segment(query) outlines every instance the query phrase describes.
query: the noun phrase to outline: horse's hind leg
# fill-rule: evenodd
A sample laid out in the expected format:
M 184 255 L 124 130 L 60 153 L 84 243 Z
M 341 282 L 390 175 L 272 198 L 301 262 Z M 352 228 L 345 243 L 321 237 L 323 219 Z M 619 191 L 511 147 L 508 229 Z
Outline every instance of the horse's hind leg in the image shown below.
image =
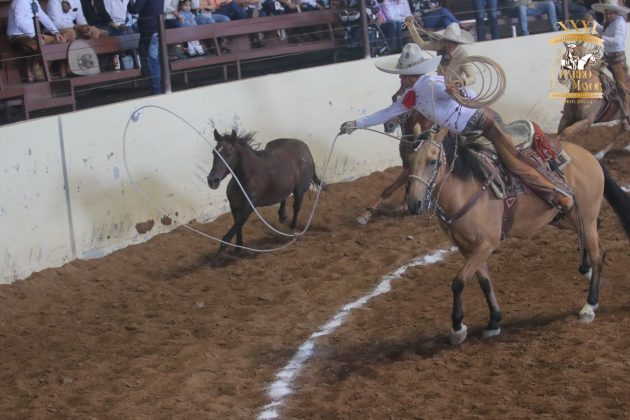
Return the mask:
M 481 269 L 477 271 L 476 275 L 480 286 L 484 294 L 490 313 L 490 319 L 482 335 L 486 338 L 497 336 L 501 333 L 500 322 L 502 318 L 502 314 L 493 290 L 492 284 L 488 272 L 487 264 L 484 264 Z
M 287 219 L 286 204 L 286 199 L 280 203 L 280 207 L 278 212 L 279 218 L 279 222 L 281 223 L 285 223 Z

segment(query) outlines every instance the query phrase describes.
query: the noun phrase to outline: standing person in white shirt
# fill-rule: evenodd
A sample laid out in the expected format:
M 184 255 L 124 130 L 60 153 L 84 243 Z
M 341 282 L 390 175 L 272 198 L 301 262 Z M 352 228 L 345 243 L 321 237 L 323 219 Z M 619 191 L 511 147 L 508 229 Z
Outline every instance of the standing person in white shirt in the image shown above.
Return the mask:
M 127 19 L 127 12 L 129 0 L 102 0 L 104 10 L 109 17 L 108 30 L 110 36 L 116 36 L 133 34 L 134 32 L 132 28 L 126 25 Z
M 39 53 L 39 46 L 35 37 L 36 33 L 33 20 L 33 15 L 36 14 L 42 24 L 51 35 L 46 34 L 42 34 L 42 42 L 46 44 L 63 43 L 74 40 L 74 31 L 60 31 L 46 13 L 41 8 L 37 0 L 12 0 L 9 9 L 7 32 L 11 46 L 15 49 L 23 52 L 29 55 L 26 60 L 26 71 L 27 81 L 32 82 L 38 80 L 44 80 L 44 75 L 40 61 L 35 54 Z
M 604 26 L 597 23 L 591 15 L 587 15 L 587 20 L 593 24 L 596 31 L 602 38 L 604 42 L 604 59 L 612 73 L 615 81 L 621 107 L 624 117 L 622 126 L 626 131 L 630 130 L 630 85 L 628 79 L 628 68 L 625 53 L 625 48 L 626 34 L 627 30 L 625 16 L 630 12 L 629 8 L 619 5 L 618 0 L 603 0 L 599 3 L 596 3 L 591 6 L 594 11 L 603 13 L 604 17 Z
M 48 0 L 47 13 L 58 29 L 73 29 L 78 37 L 85 39 L 96 39 L 103 36 L 107 36 L 107 31 L 99 29 L 94 26 L 89 26 L 84 15 L 81 4 L 79 0 Z
M 503 131 L 495 119 L 495 112 L 488 108 L 475 109 L 465 107 L 454 100 L 450 93 L 454 87 L 447 87 L 443 76 L 428 74 L 436 70 L 440 62 L 441 56 L 432 57 L 415 44 L 406 44 L 398 60 L 387 57 L 376 62 L 376 67 L 381 71 L 399 75 L 405 92 L 398 100 L 388 107 L 377 112 L 354 121 L 347 121 L 341 125 L 340 134 L 349 134 L 358 128 L 365 128 L 379 124 L 406 113 L 413 108 L 442 128 L 447 128 L 458 133 L 481 131 L 486 138 L 492 142 L 500 158 L 512 173 L 517 176 L 537 195 L 545 201 L 559 208 L 566 214 L 573 209 L 574 201 L 572 195 L 567 195 L 550 180 L 528 163 L 515 147 L 510 136 Z M 465 88 L 470 98 L 476 96 L 470 89 Z
M 377 5 L 381 8 L 377 16 L 377 22 L 385 35 L 391 53 L 396 53 L 400 52 L 403 46 L 403 37 L 402 30 L 406 17 L 412 15 L 411 9 L 407 0 L 384 0 Z

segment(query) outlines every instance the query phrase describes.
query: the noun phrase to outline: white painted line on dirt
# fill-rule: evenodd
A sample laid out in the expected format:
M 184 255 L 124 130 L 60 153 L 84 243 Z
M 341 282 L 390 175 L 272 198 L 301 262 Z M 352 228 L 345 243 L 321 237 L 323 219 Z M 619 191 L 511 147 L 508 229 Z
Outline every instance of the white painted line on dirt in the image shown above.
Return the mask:
M 276 376 L 276 381 L 268 388 L 268 394 L 272 401 L 264 407 L 262 412 L 257 418 L 261 420 L 274 419 L 279 417 L 278 409 L 282 405 L 284 398 L 293 392 L 292 383 L 308 359 L 312 356 L 316 338 L 330 334 L 337 328 L 342 325 L 345 319 L 352 310 L 359 308 L 368 302 L 371 298 L 391 291 L 391 282 L 401 277 L 408 269 L 413 267 L 433 264 L 441 260 L 446 256 L 456 250 L 455 246 L 447 250 L 438 250 L 424 256 L 418 257 L 407 264 L 400 267 L 390 274 L 384 276 L 374 290 L 370 293 L 345 306 L 329 321 L 312 334 L 307 341 L 300 346 L 297 352 L 289 362 Z

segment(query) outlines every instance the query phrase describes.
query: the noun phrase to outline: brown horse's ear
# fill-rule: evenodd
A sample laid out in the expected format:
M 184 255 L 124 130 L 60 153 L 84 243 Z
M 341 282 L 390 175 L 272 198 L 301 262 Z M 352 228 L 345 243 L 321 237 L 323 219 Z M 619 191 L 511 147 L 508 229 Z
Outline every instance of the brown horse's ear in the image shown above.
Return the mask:
M 221 135 L 215 127 L 214 131 L 214 135 L 215 141 L 219 142 L 220 141 L 222 140 L 222 136 Z
M 231 133 L 231 140 L 232 142 L 236 142 L 237 138 L 237 134 L 235 130 L 233 129 Z

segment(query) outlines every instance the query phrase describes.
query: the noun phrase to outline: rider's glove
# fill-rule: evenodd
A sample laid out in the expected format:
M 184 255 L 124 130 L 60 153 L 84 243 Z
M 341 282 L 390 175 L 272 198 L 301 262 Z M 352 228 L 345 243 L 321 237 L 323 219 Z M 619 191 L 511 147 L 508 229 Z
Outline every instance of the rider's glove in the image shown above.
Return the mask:
M 347 121 L 342 124 L 340 128 L 340 133 L 338 134 L 350 134 L 357 129 L 357 125 L 355 121 Z

